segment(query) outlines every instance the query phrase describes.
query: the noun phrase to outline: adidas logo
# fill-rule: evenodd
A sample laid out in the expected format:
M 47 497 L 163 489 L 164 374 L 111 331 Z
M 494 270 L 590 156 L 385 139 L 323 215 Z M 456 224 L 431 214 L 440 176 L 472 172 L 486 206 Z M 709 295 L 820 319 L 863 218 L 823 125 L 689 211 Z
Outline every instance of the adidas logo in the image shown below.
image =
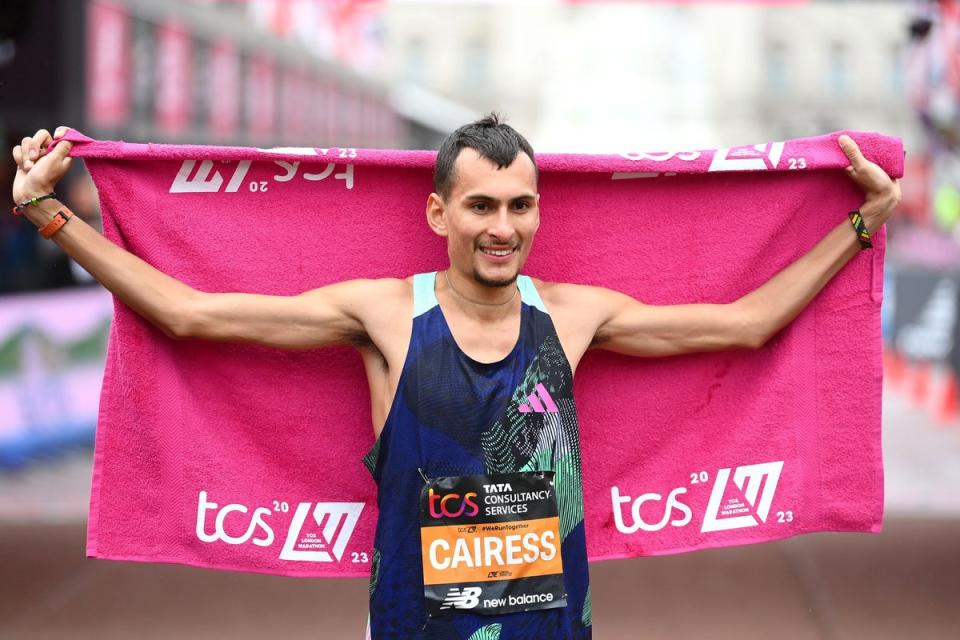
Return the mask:
M 519 412 L 524 413 L 534 412 L 537 413 L 544 413 L 548 412 L 553 413 L 559 412 L 558 408 L 542 383 L 538 383 L 535 388 L 534 392 L 528 396 L 527 401 L 519 406 Z

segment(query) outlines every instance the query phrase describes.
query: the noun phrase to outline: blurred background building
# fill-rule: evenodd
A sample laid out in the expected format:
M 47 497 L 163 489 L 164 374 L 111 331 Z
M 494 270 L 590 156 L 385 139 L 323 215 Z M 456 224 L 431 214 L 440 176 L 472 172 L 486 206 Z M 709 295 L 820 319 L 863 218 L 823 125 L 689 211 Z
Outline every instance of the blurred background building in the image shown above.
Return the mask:
M 772 0 L 768 2 L 551 0 L 430 2 L 406 0 L 4 0 L 0 5 L 0 139 L 7 150 L 38 129 L 68 124 L 95 138 L 220 145 L 415 148 L 435 148 L 446 133 L 492 109 L 501 112 L 539 151 L 612 153 L 717 148 L 824 134 L 842 129 L 871 130 L 902 138 L 907 153 L 902 205 L 890 223 L 883 316 L 886 364 L 885 449 L 887 513 L 906 523 L 874 546 L 887 577 L 865 573 L 857 588 L 875 579 L 878 597 L 844 600 L 844 573 L 828 573 L 870 545 L 820 542 L 824 537 L 783 544 L 777 561 L 756 550 L 721 550 L 709 560 L 645 559 L 644 568 L 671 561 L 661 578 L 679 571 L 677 590 L 688 591 L 709 564 L 729 558 L 803 586 L 794 623 L 770 622 L 779 637 L 828 638 L 895 637 L 953 637 L 943 629 L 960 629 L 960 556 L 942 535 L 959 535 L 960 384 L 960 2 L 956 0 Z M 44 534 L 82 537 L 100 384 L 113 304 L 109 294 L 24 220 L 0 214 L 0 552 L 31 559 L 21 573 L 31 573 L 53 546 L 29 546 Z M 24 592 L 46 603 L 46 585 L 19 591 L 6 571 L 0 579 L 0 636 L 6 637 L 5 613 L 22 624 L 12 637 L 87 637 L 39 631 L 53 607 L 91 608 L 122 617 L 118 609 L 76 598 L 75 582 L 92 570 L 79 567 L 59 584 L 57 570 L 37 574 L 57 585 L 48 608 L 16 610 Z M 76 213 L 96 225 L 99 215 L 96 189 L 78 162 L 58 190 Z M 909 624 L 869 627 L 856 611 L 881 619 L 901 602 L 910 602 Z M 217 578 L 177 572 L 179 589 L 229 589 Z M 895 550 L 919 545 L 930 554 L 888 564 Z M 0 190 L 10 194 L 14 164 L 0 161 Z M 921 590 L 915 599 L 893 587 L 882 596 L 886 579 Z M 755 626 L 734 626 L 730 637 L 763 637 Z M 678 605 L 673 628 L 685 628 L 687 607 Z M 745 600 L 780 591 L 763 584 Z M 121 600 L 130 594 L 116 585 L 104 591 Z M 90 621 L 91 638 L 110 630 Z M 756 608 L 747 617 L 756 625 L 764 618 Z M 233 635 L 254 629 L 238 622 Z M 63 562 L 82 554 L 79 544 Z M 292 585 L 279 591 L 296 599 Z M 715 611 L 727 619 L 727 604 Z
M 740 3 L 594 2 L 535 0 L 524 2 L 351 2 L 338 0 L 7 0 L 0 11 L 0 131 L 8 149 L 38 128 L 66 123 L 100 139 L 266 146 L 298 145 L 433 149 L 448 131 L 488 110 L 500 110 L 540 151 L 609 152 L 719 147 L 820 134 L 845 128 L 880 131 L 904 138 L 910 174 L 929 178 L 909 184 L 904 214 L 921 223 L 951 231 L 960 212 L 956 190 L 942 185 L 957 181 L 955 145 L 943 147 L 956 127 L 956 20 L 954 3 L 885 1 Z M 0 222 L 2 292 L 65 286 L 88 280 L 48 243 L 39 243 L 25 221 Z M 94 218 L 96 202 L 79 168 L 64 186 L 87 218 Z M 11 166 L 0 170 L 0 188 L 9 186 Z

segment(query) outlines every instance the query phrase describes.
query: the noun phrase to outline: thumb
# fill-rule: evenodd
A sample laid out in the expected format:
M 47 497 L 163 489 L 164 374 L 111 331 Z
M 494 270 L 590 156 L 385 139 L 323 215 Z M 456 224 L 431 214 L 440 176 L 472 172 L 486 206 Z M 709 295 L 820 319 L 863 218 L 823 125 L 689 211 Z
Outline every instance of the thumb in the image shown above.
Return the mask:
M 54 161 L 63 161 L 67 159 L 72 148 L 72 144 L 65 140 L 60 140 L 52 150 L 48 150 L 48 155 L 52 155 Z
M 53 156 L 51 160 L 56 167 L 57 165 L 61 172 L 66 172 L 69 168 L 73 160 L 69 155 L 72 148 L 72 144 L 62 139 L 49 154 Z
M 845 168 L 848 173 L 852 173 L 863 166 L 866 161 L 858 146 L 850 136 L 844 134 L 838 137 L 838 143 L 852 165 Z

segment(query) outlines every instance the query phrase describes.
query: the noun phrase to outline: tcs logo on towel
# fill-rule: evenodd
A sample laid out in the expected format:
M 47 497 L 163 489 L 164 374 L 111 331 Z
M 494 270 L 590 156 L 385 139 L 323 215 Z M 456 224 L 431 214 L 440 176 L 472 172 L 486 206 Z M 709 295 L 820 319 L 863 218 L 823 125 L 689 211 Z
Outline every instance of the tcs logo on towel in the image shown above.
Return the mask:
M 765 463 L 738 466 L 733 472 L 732 483 L 730 467 L 718 470 L 702 519 L 701 533 L 751 527 L 766 523 L 782 469 L 783 460 Z M 644 493 L 634 498 L 621 492 L 618 486 L 611 487 L 613 519 L 617 530 L 625 534 L 632 534 L 640 530 L 651 532 L 661 531 L 669 524 L 675 527 L 685 527 L 693 521 L 693 510 L 681 497 L 693 497 L 709 479 L 709 473 L 703 472 L 691 474 L 690 486 L 673 488 L 665 497 L 657 492 Z M 792 511 L 788 520 L 782 517 L 779 522 L 792 521 Z M 662 513 L 657 517 L 650 517 L 656 513 Z
M 289 506 L 285 503 L 275 503 L 275 509 L 261 506 L 251 510 L 245 505 L 233 503 L 221 506 L 210 500 L 207 492 L 203 489 L 199 492 L 196 524 L 196 537 L 205 544 L 221 542 L 230 545 L 252 544 L 261 547 L 269 547 L 275 543 L 274 525 L 287 525 L 286 537 L 278 556 L 280 560 L 322 562 L 340 561 L 362 511 L 364 503 L 328 502 L 302 502 L 298 504 L 289 522 L 270 522 L 288 518 Z M 363 561 L 358 558 L 367 554 L 355 554 L 354 562 Z
M 757 171 L 777 169 L 784 152 L 785 142 L 772 142 L 763 144 L 748 145 L 718 149 L 712 155 L 706 172 L 739 171 Z M 618 172 L 612 174 L 611 179 L 618 180 L 676 175 L 683 167 L 675 161 L 693 162 L 701 159 L 702 151 L 684 151 L 654 152 L 632 151 L 619 154 L 624 158 L 641 164 L 645 171 Z M 789 169 L 806 169 L 807 165 L 805 157 L 789 158 Z M 657 163 L 671 162 L 672 171 L 660 171 Z

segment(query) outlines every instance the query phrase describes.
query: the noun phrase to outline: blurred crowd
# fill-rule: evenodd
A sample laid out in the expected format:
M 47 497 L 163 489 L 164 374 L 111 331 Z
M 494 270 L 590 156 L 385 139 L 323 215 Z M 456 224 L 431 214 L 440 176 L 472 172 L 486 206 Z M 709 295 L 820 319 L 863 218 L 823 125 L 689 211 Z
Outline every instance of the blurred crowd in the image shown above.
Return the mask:
M 92 277 L 79 265 L 72 260 L 55 244 L 44 240 L 28 222 L 3 215 L 0 219 L 0 273 L 4 274 L 0 282 L 0 293 L 9 293 L 50 289 L 95 283 Z M 70 206 L 74 213 L 99 230 L 101 226 L 99 203 L 96 188 L 88 174 L 79 163 L 72 167 L 70 172 L 58 188 L 58 192 Z M 7 186 L 12 180 L 11 176 L 3 175 L 0 182 Z M 4 172 L 13 171 L 13 163 L 4 163 Z M 20 142 L 11 142 L 9 148 Z

